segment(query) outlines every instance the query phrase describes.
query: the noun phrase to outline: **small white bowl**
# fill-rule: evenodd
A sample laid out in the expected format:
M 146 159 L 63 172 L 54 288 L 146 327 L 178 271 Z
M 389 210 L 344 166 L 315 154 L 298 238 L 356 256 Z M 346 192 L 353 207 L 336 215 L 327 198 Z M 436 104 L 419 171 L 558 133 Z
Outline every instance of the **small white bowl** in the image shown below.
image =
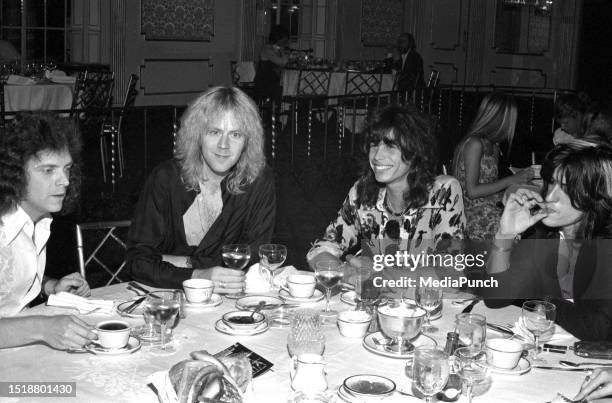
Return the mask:
M 214 286 L 214 282 L 210 280 L 206 279 L 188 279 L 183 282 L 183 287 L 185 292 L 185 296 L 188 301 L 192 303 L 197 303 L 208 302 L 213 294 Z
M 396 388 L 396 384 L 391 380 L 385 377 L 374 375 L 355 375 L 345 379 L 343 384 L 345 389 L 352 395 L 361 398 L 370 400 L 371 399 L 375 399 L 377 400 L 382 399 L 393 394 Z
M 222 322 L 231 328 L 238 330 L 248 330 L 256 328 L 264 322 L 265 318 L 263 314 L 258 312 L 254 313 L 250 311 L 233 311 L 227 313 L 222 316 Z
M 496 338 L 486 339 L 486 349 L 487 363 L 494 367 L 504 369 L 511 369 L 517 366 L 523 351 L 523 345 L 518 341 L 510 339 Z
M 372 317 L 371 315 L 364 311 L 344 311 L 339 313 L 337 320 L 337 325 L 342 336 L 352 338 L 360 338 L 364 337 L 370 324 Z

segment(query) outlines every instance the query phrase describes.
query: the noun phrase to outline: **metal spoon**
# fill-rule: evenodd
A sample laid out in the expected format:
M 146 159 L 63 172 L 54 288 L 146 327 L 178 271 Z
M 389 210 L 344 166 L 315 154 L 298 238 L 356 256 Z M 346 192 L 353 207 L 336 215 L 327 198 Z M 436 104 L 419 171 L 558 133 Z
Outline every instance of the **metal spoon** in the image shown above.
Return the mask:
M 266 305 L 266 301 L 263 300 L 259 302 L 257 306 L 253 311 L 250 317 L 254 320 L 254 318 L 255 314 L 262 310 L 265 305 Z
M 608 363 L 590 362 L 584 362 L 578 363 L 570 361 L 560 360 L 559 363 L 563 366 L 570 367 L 591 366 L 604 366 L 609 367 L 607 366 L 612 366 L 612 363 Z

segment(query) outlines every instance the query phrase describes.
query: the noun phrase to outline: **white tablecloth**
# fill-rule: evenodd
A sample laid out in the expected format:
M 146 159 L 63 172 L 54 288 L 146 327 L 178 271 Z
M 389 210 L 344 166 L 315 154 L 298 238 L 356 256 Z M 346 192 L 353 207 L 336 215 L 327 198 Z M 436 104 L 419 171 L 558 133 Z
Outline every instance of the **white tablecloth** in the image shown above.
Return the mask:
M 45 83 L 44 84 L 22 85 L 5 85 L 5 108 L 6 112 L 26 111 L 69 110 L 72 104 L 74 84 L 67 84 Z
M 0 381 L 37 382 L 41 381 L 76 382 L 77 398 L 44 398 L 45 402 L 157 402 L 156 396 L 146 385 L 146 379 L 151 373 L 168 368 L 175 363 L 188 357 L 191 351 L 205 349 L 214 354 L 238 341 L 274 363 L 272 370 L 254 380 L 254 402 L 285 402 L 291 393 L 289 374 L 289 361 L 286 345 L 288 329 L 271 329 L 261 335 L 236 337 L 222 334 L 214 330 L 214 322 L 225 312 L 234 309 L 234 301 L 226 299 L 221 306 L 207 310 L 187 309 L 187 318 L 181 320 L 175 331 L 176 353 L 164 357 L 145 347 L 129 356 L 98 356 L 87 353 L 71 354 L 40 345 L 0 350 Z M 405 360 L 387 358 L 373 354 L 362 348 L 362 340 L 343 338 L 335 326 L 324 326 L 326 341 L 325 358 L 327 362 L 327 378 L 330 388 L 336 389 L 347 376 L 364 373 L 380 374 L 392 378 L 401 388 L 410 390 L 410 384 L 404 373 Z M 581 372 L 566 372 L 533 369 L 523 376 L 493 375 L 492 387 L 486 394 L 475 398 L 474 402 L 546 402 L 559 392 L 571 397 L 576 393 L 586 374 Z M 454 316 L 463 309 L 446 299 L 442 318 L 433 322 L 440 330 L 432 335 L 439 344 L 444 344 L 447 332 L 453 329 Z M 490 322 L 499 323 L 515 322 L 521 313 L 518 307 L 510 307 L 494 311 L 487 308 L 480 301 L 472 312 L 485 314 Z M 93 290 L 93 296 L 121 300 L 133 296 L 124 283 L 111 286 Z M 561 359 L 581 361 L 572 354 L 542 353 L 543 357 L 555 364 Z M 48 314 L 66 313 L 66 309 L 40 306 L 30 310 L 28 314 Z M 82 318 L 93 325 L 110 317 L 93 314 Z M 354 308 L 341 302 L 335 297 L 334 308 L 344 310 Z M 126 319 L 134 325 L 142 325 L 143 319 Z M 37 400 L 23 398 L 11 400 L 17 402 Z M 463 395 L 458 402 L 467 402 Z M 322 301 L 314 307 L 323 308 Z M 395 396 L 390 402 L 399 400 Z

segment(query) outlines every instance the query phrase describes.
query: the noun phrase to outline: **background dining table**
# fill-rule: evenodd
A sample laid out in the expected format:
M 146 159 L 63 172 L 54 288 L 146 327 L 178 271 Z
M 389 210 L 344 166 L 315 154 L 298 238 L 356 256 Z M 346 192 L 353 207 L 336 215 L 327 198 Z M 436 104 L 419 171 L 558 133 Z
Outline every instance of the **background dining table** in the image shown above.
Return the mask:
M 149 376 L 155 372 L 168 369 L 174 364 L 189 357 L 190 352 L 200 350 L 215 353 L 239 342 L 273 363 L 272 369 L 254 380 L 249 402 L 285 402 L 293 392 L 290 385 L 290 361 L 286 346 L 289 329 L 271 328 L 262 334 L 251 336 L 229 336 L 216 331 L 214 325 L 224 312 L 235 310 L 235 300 L 225 299 L 222 304 L 213 308 L 193 308 L 186 304 L 186 318 L 181 320 L 174 330 L 173 344 L 175 352 L 169 355 L 160 354 L 148 346 L 127 355 L 104 356 L 87 353 L 71 353 L 55 350 L 43 345 L 34 345 L 0 350 L 0 380 L 4 382 L 76 382 L 76 398 L 45 398 L 45 402 L 157 402 L 157 397 L 147 385 Z M 377 374 L 391 378 L 402 390 L 411 390 L 411 384 L 405 373 L 406 359 L 388 358 L 368 351 L 363 347 L 361 338 L 354 339 L 342 337 L 335 325 L 324 325 L 323 330 L 326 340 L 324 356 L 330 393 L 335 392 L 346 377 L 357 374 Z M 559 392 L 571 397 L 577 392 L 586 373 L 533 368 L 524 375 L 491 375 L 492 382 L 488 391 L 481 396 L 476 396 L 473 402 L 548 402 Z M 430 336 L 443 348 L 447 332 L 454 330 L 454 318 L 468 304 L 452 303 L 465 297 L 465 293 L 445 293 L 442 318 L 432 322 L 440 329 Z M 480 301 L 474 306 L 473 313 L 482 313 L 493 323 L 515 323 L 521 315 L 520 307 L 511 306 L 496 310 L 489 309 Z M 116 284 L 111 286 L 92 290 L 92 297 L 110 299 L 118 303 L 135 297 L 134 293 L 128 291 L 125 284 Z M 51 315 L 73 313 L 72 309 L 40 305 L 22 313 L 22 315 Z M 547 352 L 541 354 L 551 366 L 558 366 L 559 359 L 582 361 L 572 353 L 560 354 Z M 92 325 L 104 320 L 121 318 L 116 312 L 111 316 L 94 313 L 80 317 Z M 334 296 L 332 307 L 338 310 L 350 310 L 355 308 Z M 562 344 L 569 345 L 576 340 L 557 326 L 557 334 L 563 338 Z M 122 318 L 135 327 L 144 324 L 143 318 Z M 413 401 L 397 394 L 382 401 Z M 37 401 L 31 398 L 11 398 L 10 402 Z M 309 306 L 321 310 L 322 301 Z M 493 331 L 487 330 L 489 337 L 500 336 Z M 467 402 L 466 396 L 461 396 L 458 402 Z
M 31 111 L 69 110 L 72 104 L 74 87 L 74 83 L 56 83 L 48 81 L 44 81 L 31 84 L 23 85 L 18 85 L 6 84 L 4 88 L 5 106 L 6 112 Z

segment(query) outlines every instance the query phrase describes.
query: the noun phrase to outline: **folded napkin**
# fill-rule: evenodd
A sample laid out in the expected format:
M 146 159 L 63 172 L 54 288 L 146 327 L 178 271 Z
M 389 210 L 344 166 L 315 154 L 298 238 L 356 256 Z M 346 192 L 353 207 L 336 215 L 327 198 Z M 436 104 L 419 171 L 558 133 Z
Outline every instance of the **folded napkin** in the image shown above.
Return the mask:
M 263 293 L 271 291 L 270 285 L 268 279 L 268 275 L 266 271 L 260 268 L 259 262 L 250 267 L 245 277 L 246 287 L 246 293 L 252 294 L 255 293 Z M 291 274 L 297 273 L 299 271 L 293 266 L 286 266 L 278 270 L 275 275 L 274 284 L 279 287 L 286 284 L 287 277 Z
M 548 342 L 552 341 L 558 343 L 571 343 L 574 337 L 559 326 L 555 325 L 549 330 L 541 335 L 539 340 L 542 344 L 542 342 Z M 521 335 L 527 340 L 534 341 L 533 333 L 529 331 L 524 323 L 524 320 L 521 316 L 515 324 L 513 329 L 515 333 Z
M 6 83 L 10 85 L 31 85 L 35 84 L 35 80 L 32 79 L 27 77 L 16 75 L 9 75 L 8 79 L 7 79 Z
M 89 299 L 66 292 L 63 291 L 58 293 L 50 295 L 47 302 L 48 306 L 71 308 L 77 309 L 81 314 L 85 314 L 99 308 L 97 313 L 104 314 L 112 314 L 114 307 L 114 302 L 111 300 L 99 300 Z
M 74 84 L 76 81 L 76 77 L 68 76 L 63 76 L 59 75 L 61 76 L 52 76 L 49 80 L 55 83 L 66 84 Z

